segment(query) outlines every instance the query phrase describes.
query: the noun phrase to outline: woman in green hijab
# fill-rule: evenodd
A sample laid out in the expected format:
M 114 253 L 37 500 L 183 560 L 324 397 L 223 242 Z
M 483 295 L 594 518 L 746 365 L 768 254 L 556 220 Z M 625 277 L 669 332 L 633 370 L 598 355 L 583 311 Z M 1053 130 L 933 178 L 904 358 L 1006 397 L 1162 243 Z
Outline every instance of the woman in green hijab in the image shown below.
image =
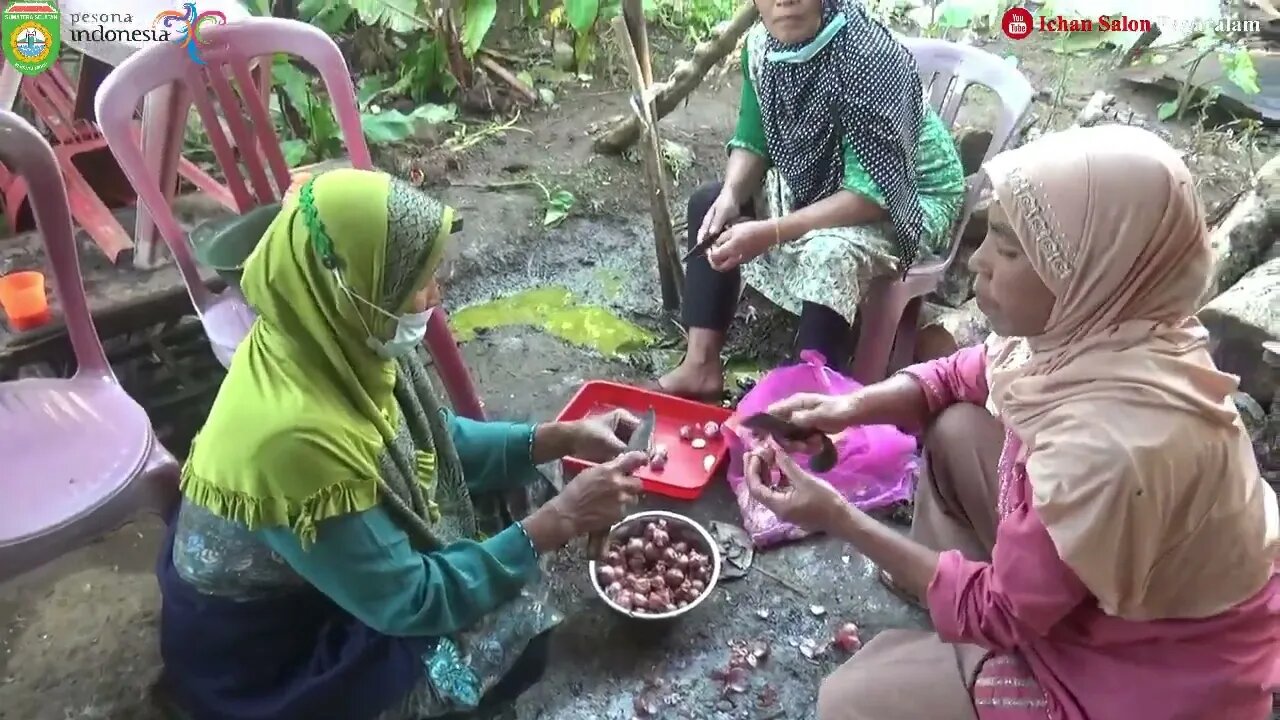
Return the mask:
M 540 676 L 547 649 L 546 634 L 559 618 L 543 603 L 538 557 L 620 519 L 641 487 L 628 473 L 645 460 L 616 436 L 635 420 L 620 414 L 603 420 L 535 425 L 469 421 L 442 409 L 428 381 L 422 346 L 426 314 L 440 294 L 434 276 L 452 225 L 454 211 L 385 173 L 338 169 L 307 181 L 289 197 L 246 265 L 241 289 L 260 316 L 240 348 L 182 473 L 183 502 L 159 562 L 164 696 L 190 720 L 401 720 L 470 712 L 483 704 L 511 699 Z M 535 465 L 569 454 L 607 462 L 578 476 L 551 502 L 504 530 L 488 524 L 477 500 L 519 487 L 536 476 Z

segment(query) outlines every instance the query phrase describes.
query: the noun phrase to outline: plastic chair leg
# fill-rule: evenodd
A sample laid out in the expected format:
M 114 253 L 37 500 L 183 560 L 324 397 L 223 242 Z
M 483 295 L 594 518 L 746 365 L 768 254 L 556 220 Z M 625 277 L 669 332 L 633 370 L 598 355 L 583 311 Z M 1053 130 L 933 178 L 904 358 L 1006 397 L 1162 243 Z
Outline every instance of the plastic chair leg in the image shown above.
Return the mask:
M 7 111 L 12 110 L 21 87 L 22 75 L 9 63 L 5 62 L 0 70 L 0 109 Z
M 915 343 L 919 317 L 924 298 L 916 297 L 908 301 L 902 312 L 897 325 L 890 361 L 886 369 L 886 377 L 913 363 L 915 356 Z
M 128 234 L 73 163 L 70 156 L 60 155 L 59 159 L 63 175 L 66 180 L 68 199 L 72 214 L 76 221 L 103 251 L 112 263 L 118 262 L 122 254 L 132 255 L 133 244 Z
M 169 157 L 181 153 L 181 138 L 186 126 L 173 126 L 173 107 L 176 94 L 171 84 L 148 94 L 144 101 L 142 127 L 142 146 L 148 173 L 159 179 L 167 202 L 171 204 L 176 188 L 176 157 Z M 135 262 L 141 267 L 148 267 L 155 263 L 158 253 L 155 243 L 156 225 L 144 203 L 137 203 L 134 238 L 135 244 Z M 173 135 L 179 135 L 178 143 L 174 143 Z
M 446 314 L 442 308 L 435 308 L 429 317 L 427 333 L 425 341 L 455 412 L 461 416 L 476 420 L 485 420 L 483 407 L 462 356 L 448 327 Z
M 875 282 L 860 307 L 861 327 L 851 367 L 851 376 L 864 386 L 885 379 L 901 309 L 894 303 L 891 290 L 892 279 Z

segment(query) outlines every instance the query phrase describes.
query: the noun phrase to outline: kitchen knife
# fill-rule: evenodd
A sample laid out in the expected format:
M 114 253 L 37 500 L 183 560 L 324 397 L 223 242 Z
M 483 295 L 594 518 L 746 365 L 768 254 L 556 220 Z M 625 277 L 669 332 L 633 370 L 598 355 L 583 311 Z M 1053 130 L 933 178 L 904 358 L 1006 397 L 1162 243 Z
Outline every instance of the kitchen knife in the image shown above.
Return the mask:
M 804 428 L 769 413 L 757 413 L 744 419 L 741 424 L 745 427 L 757 432 L 769 435 L 776 439 L 794 442 L 803 442 L 815 437 L 819 438 L 821 445 L 820 451 L 810 457 L 809 468 L 816 472 L 827 472 L 833 468 L 837 459 L 837 452 L 829 436 L 819 431 Z
M 632 433 L 628 442 L 626 452 L 644 452 L 647 456 L 651 455 L 653 438 L 656 425 L 656 411 L 651 407 L 642 417 L 640 422 Z M 606 549 L 607 531 L 590 534 L 587 541 L 587 550 L 589 559 L 600 559 L 604 554 Z

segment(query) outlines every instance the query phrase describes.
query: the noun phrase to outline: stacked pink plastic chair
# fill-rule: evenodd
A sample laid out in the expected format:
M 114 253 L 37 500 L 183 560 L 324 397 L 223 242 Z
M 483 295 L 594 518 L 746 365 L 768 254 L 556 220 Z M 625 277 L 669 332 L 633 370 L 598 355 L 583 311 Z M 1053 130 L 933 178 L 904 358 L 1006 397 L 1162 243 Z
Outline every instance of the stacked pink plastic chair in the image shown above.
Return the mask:
M 183 118 L 192 103 L 199 114 L 228 187 L 240 213 L 279 201 L 290 184 L 290 173 L 262 89 L 255 84 L 251 61 L 261 57 L 269 67 L 272 56 L 281 54 L 301 59 L 319 71 L 344 140 L 352 167 L 373 170 L 349 71 L 340 50 L 330 37 L 316 27 L 288 19 L 254 18 L 203 30 L 200 53 L 205 65 L 194 64 L 183 47 L 170 43 L 158 43 L 138 51 L 113 71 L 97 92 L 96 113 L 103 135 L 142 203 L 154 218 L 161 235 L 172 253 L 215 354 L 225 367 L 256 317 L 234 287 L 215 294 L 202 282 L 187 235 L 165 198 L 159 179 L 148 169 L 135 129 L 134 116 L 147 93 L 172 83 L 179 95 L 176 118 Z M 455 409 L 463 416 L 483 418 L 482 407 L 442 310 L 432 314 L 427 341 L 439 374 Z M 186 125 L 174 122 L 173 133 L 183 133 Z
M 41 232 L 78 368 L 71 379 L 29 379 L 0 383 L 0 582 L 37 567 L 120 526 L 141 511 L 166 513 L 176 506 L 179 465 L 158 441 L 145 410 L 126 393 L 112 372 L 90 314 L 81 275 L 65 187 L 54 152 L 41 134 L 17 115 L 0 110 L 0 162 L 27 181 L 37 228 Z
M 947 255 L 941 259 L 919 262 L 908 271 L 906 278 L 894 277 L 883 278 L 873 283 L 860 307 L 861 327 L 851 369 L 853 378 L 864 384 L 876 382 L 911 363 L 913 356 L 917 326 L 924 297 L 937 289 L 959 251 L 963 231 L 978 199 L 982 187 L 976 173 L 966 180 L 966 195 L 960 219 L 954 230 Z M 1022 73 L 999 57 L 980 49 L 941 40 L 903 37 L 899 39 L 913 54 L 932 105 L 948 126 L 953 126 L 966 92 L 974 84 L 984 85 L 993 91 L 1000 100 L 999 116 L 984 162 L 1005 148 L 1028 110 L 1034 95 L 1034 89 Z

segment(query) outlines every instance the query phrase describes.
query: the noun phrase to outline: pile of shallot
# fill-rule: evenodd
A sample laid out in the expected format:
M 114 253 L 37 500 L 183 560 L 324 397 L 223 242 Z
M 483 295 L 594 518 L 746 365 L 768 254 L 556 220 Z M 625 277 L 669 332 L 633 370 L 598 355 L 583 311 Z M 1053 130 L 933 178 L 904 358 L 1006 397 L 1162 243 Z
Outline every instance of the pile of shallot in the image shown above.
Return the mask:
M 597 565 L 597 579 L 609 599 L 622 608 L 638 614 L 660 614 L 675 611 L 695 601 L 705 593 L 712 571 L 711 560 L 707 555 L 692 548 L 688 542 L 672 539 L 667 519 L 656 519 L 644 523 L 639 533 L 627 534 L 625 530 L 612 537 L 603 561 Z

